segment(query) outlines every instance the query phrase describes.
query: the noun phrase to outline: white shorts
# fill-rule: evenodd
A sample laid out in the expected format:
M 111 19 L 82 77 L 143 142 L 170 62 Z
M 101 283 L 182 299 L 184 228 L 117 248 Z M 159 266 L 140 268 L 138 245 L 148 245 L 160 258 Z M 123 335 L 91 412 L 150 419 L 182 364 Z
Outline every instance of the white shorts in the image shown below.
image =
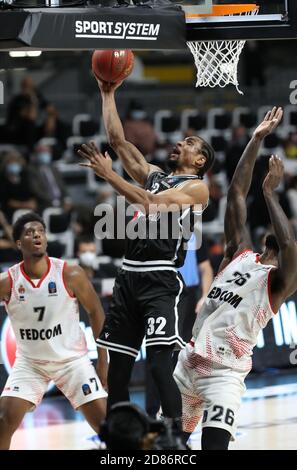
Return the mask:
M 202 418 L 202 427 L 214 427 L 227 430 L 234 440 L 237 426 L 238 413 L 241 402 L 241 398 L 245 391 L 244 379 L 245 375 L 217 365 L 211 368 L 206 364 L 207 360 L 194 353 L 191 346 L 187 345 L 185 349 L 180 352 L 178 362 L 174 372 L 174 377 L 182 396 L 182 411 L 183 429 L 185 432 L 192 433 Z
M 62 364 L 50 362 L 46 364 L 37 364 L 29 359 L 22 357 L 18 357 L 8 378 L 1 396 L 6 397 L 10 396 L 20 398 L 28 401 L 34 404 L 33 408 L 39 404 L 47 390 L 49 382 L 53 381 L 57 387 L 67 397 L 74 409 L 94 400 L 107 397 L 107 394 L 103 388 L 94 367 L 87 355 L 81 357 Z

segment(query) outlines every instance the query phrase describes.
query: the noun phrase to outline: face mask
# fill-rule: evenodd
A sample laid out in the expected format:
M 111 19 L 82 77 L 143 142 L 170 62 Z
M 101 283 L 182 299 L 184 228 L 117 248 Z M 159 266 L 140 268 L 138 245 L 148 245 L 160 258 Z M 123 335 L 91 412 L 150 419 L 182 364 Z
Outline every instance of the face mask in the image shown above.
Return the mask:
M 93 268 L 95 267 L 96 259 L 96 253 L 88 251 L 87 252 L 81 253 L 79 256 L 80 263 L 84 266 Z
M 44 165 L 49 165 L 51 163 L 52 159 L 52 155 L 48 152 L 41 152 L 37 154 L 37 160 L 39 164 Z
M 134 120 L 141 120 L 146 119 L 147 115 L 145 111 L 141 110 L 136 110 L 131 112 L 131 118 Z
M 22 165 L 18 163 L 9 163 L 6 168 L 7 173 L 11 175 L 18 176 L 19 176 L 22 170 Z

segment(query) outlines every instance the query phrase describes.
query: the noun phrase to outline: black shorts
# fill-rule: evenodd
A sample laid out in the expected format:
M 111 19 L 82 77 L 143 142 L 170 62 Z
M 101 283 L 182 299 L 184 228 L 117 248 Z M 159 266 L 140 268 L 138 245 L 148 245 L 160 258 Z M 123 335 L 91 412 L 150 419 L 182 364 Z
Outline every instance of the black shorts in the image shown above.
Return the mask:
M 183 348 L 185 344 L 180 335 L 180 317 L 179 312 L 184 290 L 184 283 L 181 275 L 173 270 L 138 272 L 121 269 L 116 279 L 111 303 L 102 332 L 96 342 L 97 346 L 137 357 L 144 335 L 146 339 L 146 346 L 164 346 L 175 345 L 177 350 Z

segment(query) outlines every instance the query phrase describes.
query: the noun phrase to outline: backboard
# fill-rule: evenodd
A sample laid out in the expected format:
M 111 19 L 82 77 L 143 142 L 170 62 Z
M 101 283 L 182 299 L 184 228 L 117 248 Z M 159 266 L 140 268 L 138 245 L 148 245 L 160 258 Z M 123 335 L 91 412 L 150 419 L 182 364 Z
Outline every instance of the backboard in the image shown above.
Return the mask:
M 200 41 L 230 39 L 284 39 L 297 38 L 297 0 L 251 0 L 247 1 L 243 0 L 182 0 L 181 4 L 186 16 L 187 30 L 187 40 L 192 41 Z M 233 13 L 241 8 L 246 9 L 240 5 L 248 6 L 252 4 L 259 7 L 258 15 L 254 16 L 250 14 L 246 15 L 225 15 L 228 6 L 229 12 Z

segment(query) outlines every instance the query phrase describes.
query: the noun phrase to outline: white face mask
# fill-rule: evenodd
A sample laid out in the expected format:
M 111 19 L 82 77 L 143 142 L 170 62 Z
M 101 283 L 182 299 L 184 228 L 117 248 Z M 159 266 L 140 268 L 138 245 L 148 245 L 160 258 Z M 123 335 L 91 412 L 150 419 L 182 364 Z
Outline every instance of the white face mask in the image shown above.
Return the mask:
M 79 255 L 79 259 L 81 264 L 86 267 L 96 268 L 96 253 L 89 251 L 82 253 Z

